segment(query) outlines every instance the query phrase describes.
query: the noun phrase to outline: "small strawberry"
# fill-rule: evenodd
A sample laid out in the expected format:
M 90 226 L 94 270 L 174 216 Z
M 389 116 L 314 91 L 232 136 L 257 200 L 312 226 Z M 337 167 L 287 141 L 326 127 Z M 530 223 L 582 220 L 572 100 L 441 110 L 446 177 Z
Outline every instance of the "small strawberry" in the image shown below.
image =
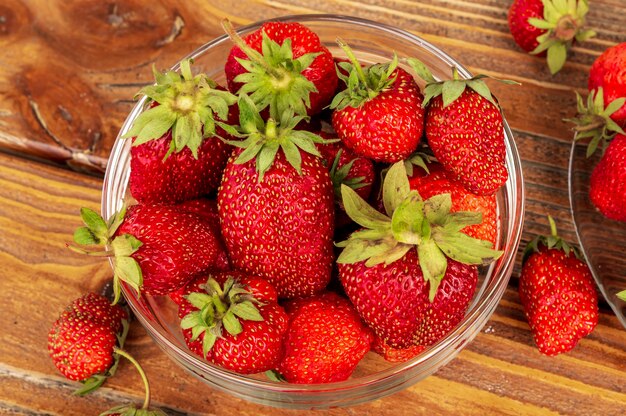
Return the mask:
M 332 126 L 345 145 L 359 155 L 369 158 L 375 161 L 391 163 L 407 158 L 416 148 L 421 138 L 424 127 L 424 111 L 422 107 L 423 97 L 418 86 L 412 76 L 403 69 L 398 67 L 397 55 L 391 62 L 362 67 L 349 47 L 340 40 L 338 42 L 352 62 L 339 62 L 339 77 L 346 83 L 347 88 L 336 95 L 330 106 L 334 110 L 332 116 Z M 342 71 L 348 72 L 347 77 Z
M 289 319 L 289 327 L 285 341 L 285 353 L 277 368 L 278 373 L 288 382 L 309 384 L 334 382 L 346 380 L 352 373 L 360 361 L 370 349 L 373 337 L 371 331 L 362 322 L 357 312 L 348 300 L 332 292 L 326 292 L 312 297 L 298 299 L 287 302 L 285 306 Z
M 453 179 L 461 183 L 469 191 L 479 195 L 491 195 L 506 183 L 508 176 L 506 165 L 506 150 L 502 115 L 500 109 L 483 80 L 485 76 L 479 75 L 470 79 L 459 79 L 457 68 L 453 68 L 453 80 L 437 81 L 425 65 L 415 58 L 407 60 L 419 76 L 427 82 L 423 105 L 428 107 L 425 125 L 426 137 L 434 155 L 449 173 Z M 501 81 L 509 84 L 513 81 Z
M 510 31 L 516 43 L 524 50 L 532 54 L 544 54 L 547 50 L 547 63 L 552 74 L 557 73 L 563 66 L 566 60 L 567 54 L 574 42 L 582 42 L 594 36 L 595 32 L 591 30 L 585 29 L 585 17 L 588 11 L 588 0 L 563 1 L 559 0 L 515 0 L 509 9 L 508 20 Z
M 234 93 L 249 94 L 260 111 L 269 107 L 269 115 L 276 120 L 286 111 L 290 110 L 301 116 L 317 114 L 329 104 L 335 92 L 338 79 L 335 70 L 333 58 L 330 52 L 321 42 L 316 34 L 300 23 L 266 22 L 259 29 L 242 39 L 234 30 L 230 22 L 226 21 L 222 25 L 236 45 L 231 50 L 225 65 L 225 71 L 229 90 Z
M 626 75 L 624 68 L 626 65 L 626 41 L 606 49 L 594 62 L 590 68 L 588 84 L 589 92 L 603 88 L 606 104 L 611 104 L 619 99 L 626 97 Z M 623 128 L 626 128 L 626 106 L 622 100 L 620 105 L 610 115 L 613 121 Z
M 243 374 L 259 373 L 273 369 L 281 359 L 283 351 L 283 342 L 287 327 L 287 316 L 282 307 L 277 304 L 277 294 L 271 285 L 263 279 L 239 273 L 233 274 L 225 272 L 209 275 L 204 284 L 188 286 L 188 290 L 202 289 L 183 296 L 186 300 L 179 305 L 179 312 L 184 338 L 191 351 L 212 362 L 227 369 Z
M 403 161 L 391 166 L 385 177 L 382 191 L 385 214 L 369 206 L 348 187 L 342 187 L 343 203 L 349 216 L 364 229 L 352 233 L 347 240 L 337 245 L 344 248 L 337 260 L 340 280 L 348 296 L 365 322 L 372 328 L 383 343 L 393 348 L 405 349 L 417 345 L 427 346 L 437 341 L 462 320 L 476 287 L 478 271 L 475 265 L 491 263 L 503 253 L 490 249 L 491 243 L 472 238 L 461 232 L 464 227 L 481 222 L 481 214 L 474 212 L 450 212 L 452 203 L 450 194 L 438 194 L 424 201 L 416 190 L 411 190 Z
M 239 148 L 233 154 L 226 167 L 218 194 L 218 206 L 224 239 L 234 268 L 265 278 L 275 286 L 280 297 L 293 297 L 309 295 L 322 290 L 329 283 L 333 261 L 334 205 L 332 183 L 315 147 L 315 143 L 323 143 L 323 139 L 310 132 L 292 129 L 302 118 L 287 112 L 278 123 L 272 119 L 264 123 L 250 98 L 244 95 L 240 97 L 241 128 L 247 138 L 236 144 Z
M 537 237 L 530 242 L 525 251 L 519 283 L 520 299 L 530 326 L 535 342 L 541 353 L 552 356 L 569 351 L 575 347 L 579 340 L 592 332 L 598 321 L 598 300 L 592 275 L 586 263 L 580 259 L 578 253 L 557 235 L 556 225 L 550 216 L 551 235 Z
M 607 218 L 618 221 L 626 221 L 626 135 L 622 134 L 618 134 L 611 141 L 601 159 L 594 168 L 591 175 L 589 186 L 589 193 L 590 199 L 594 206 Z
M 497 245 L 499 218 L 496 199 L 495 195 L 476 195 L 468 191 L 458 182 L 449 178 L 446 172 L 439 163 L 430 163 L 426 165 L 428 172 L 421 169 L 414 169 L 413 174 L 409 176 L 410 188 L 417 191 L 425 199 L 439 194 L 450 193 L 452 202 L 451 212 L 463 211 L 480 212 L 482 216 L 482 222 L 465 228 L 461 231 L 472 237 L 481 240 L 489 241 L 494 247 Z
M 106 222 L 98 213 L 86 208 L 81 208 L 81 216 L 86 226 L 75 230 L 74 241 L 80 245 L 101 245 L 111 247 L 106 252 L 100 252 L 68 245 L 73 250 L 86 254 L 113 257 L 115 304 L 120 298 L 120 282 L 124 281 L 138 292 L 154 295 L 163 295 L 178 289 L 200 272 L 207 270 L 216 266 L 220 249 L 219 237 L 209 224 L 194 214 L 182 212 L 175 206 L 134 205 L 127 209 L 124 207 Z
M 421 345 L 413 345 L 407 348 L 394 348 L 385 343 L 380 337 L 375 337 L 374 341 L 372 345 L 372 350 L 383 357 L 386 361 L 396 363 L 405 362 L 421 354 L 425 349 L 425 347 Z
M 81 381 L 84 385 L 75 393 L 81 395 L 89 393 L 101 386 L 108 377 L 112 375 L 115 371 L 118 358 L 116 352 L 117 346 L 122 347 L 128 330 L 128 312 L 117 305 L 111 305 L 107 299 L 94 293 L 88 293 L 72 302 L 52 325 L 48 335 L 48 350 L 54 364 L 63 375 L 70 380 Z
M 180 65 L 181 73 L 169 71 L 162 74 L 155 71 L 156 84 L 144 88 L 138 93 L 145 95 L 152 104 L 149 109 L 140 114 L 124 137 L 132 137 L 131 158 L 131 170 L 129 180 L 129 188 L 132 196 L 140 203 L 175 203 L 209 194 L 217 189 L 221 174 L 232 148 L 217 136 L 228 137 L 220 126 L 229 116 L 229 108 L 237 99 L 203 74 L 192 76 L 189 60 L 183 60 Z

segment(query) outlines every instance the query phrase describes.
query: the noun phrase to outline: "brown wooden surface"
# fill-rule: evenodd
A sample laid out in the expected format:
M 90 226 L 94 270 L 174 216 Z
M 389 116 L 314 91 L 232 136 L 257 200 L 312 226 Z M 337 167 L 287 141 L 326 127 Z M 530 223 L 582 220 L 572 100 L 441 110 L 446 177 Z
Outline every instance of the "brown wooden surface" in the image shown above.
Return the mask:
M 80 205 L 99 209 L 101 175 L 109 151 L 137 88 L 151 80 L 151 64 L 163 68 L 220 33 L 219 20 L 228 16 L 236 25 L 286 14 L 315 13 L 348 14 L 392 24 L 422 36 L 467 65 L 470 70 L 522 82 L 524 86 L 515 88 L 492 84 L 514 132 L 523 161 L 527 195 L 523 244 L 546 227 L 546 213 L 555 216 L 565 239 L 575 240 L 568 202 L 567 169 L 571 132 L 561 118 L 573 115 L 574 90 L 585 91 L 589 65 L 606 47 L 626 40 L 626 4 L 621 0 L 591 0 L 589 22 L 600 34 L 576 49 L 559 75 L 551 77 L 542 60 L 522 53 L 513 43 L 505 19 L 510 0 L 480 0 L 370 1 L 341 0 L 319 1 L 290 0 L 184 1 L 163 0 L 91 1 L 3 0 L 0 4 L 0 148 L 6 152 L 0 155 L 0 292 L 3 297 L 0 318 L 0 414 L 50 415 L 93 415 L 129 398 L 139 402 L 143 387 L 131 366 L 123 365 L 107 386 L 86 399 L 70 395 L 75 386 L 58 374 L 48 358 L 45 345 L 48 326 L 67 302 L 88 290 L 96 290 L 112 275 L 107 263 L 73 254 L 64 245 L 78 223 L 77 212 Z M 626 413 L 626 333 L 605 303 L 601 303 L 601 319 L 596 331 L 569 354 L 553 358 L 542 357 L 535 349 L 516 294 L 519 259 L 507 293 L 481 334 L 452 362 L 427 379 L 402 392 L 366 405 L 320 412 L 329 415 L 438 415 L 442 414 L 619 415 Z M 154 402 L 176 414 L 231 415 L 289 415 L 314 413 L 272 409 L 248 403 L 210 389 L 181 370 L 162 353 L 140 326 L 134 323 L 127 348 L 142 362 L 153 384 Z

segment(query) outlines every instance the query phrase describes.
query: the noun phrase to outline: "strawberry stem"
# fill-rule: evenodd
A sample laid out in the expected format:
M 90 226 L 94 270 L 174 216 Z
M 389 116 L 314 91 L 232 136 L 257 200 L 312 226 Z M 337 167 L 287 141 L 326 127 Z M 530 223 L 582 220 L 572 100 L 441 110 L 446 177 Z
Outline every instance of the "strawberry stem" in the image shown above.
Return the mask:
M 222 27 L 228 36 L 246 55 L 253 62 L 263 67 L 266 72 L 277 79 L 282 79 L 284 75 L 268 64 L 260 53 L 249 46 L 239 35 L 235 30 L 231 22 L 227 19 L 222 19 Z
M 113 352 L 129 360 L 135 367 L 138 371 L 143 381 L 145 389 L 145 396 L 142 408 L 147 410 L 149 406 L 150 400 L 150 389 L 148 380 L 146 375 L 143 369 L 137 361 L 129 354 L 125 351 L 119 348 L 115 347 Z
M 70 243 L 66 243 L 66 247 L 77 253 L 82 254 L 83 254 L 95 257 L 110 257 L 115 255 L 114 251 L 112 250 L 96 251 L 92 251 L 84 249 L 81 248 L 75 245 Z
M 357 58 L 354 54 L 350 47 L 341 38 L 337 38 L 336 41 L 337 43 L 344 51 L 353 65 L 361 82 L 366 86 L 368 90 L 371 90 L 366 76 Z

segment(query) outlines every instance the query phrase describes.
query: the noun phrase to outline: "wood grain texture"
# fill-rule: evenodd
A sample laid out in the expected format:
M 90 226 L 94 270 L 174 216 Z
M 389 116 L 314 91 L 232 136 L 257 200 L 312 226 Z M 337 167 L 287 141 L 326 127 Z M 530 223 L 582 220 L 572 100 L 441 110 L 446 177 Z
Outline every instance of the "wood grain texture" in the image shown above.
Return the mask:
M 371 19 L 400 27 L 425 38 L 465 64 L 472 71 L 523 82 L 519 88 L 491 83 L 513 129 L 523 163 L 527 200 L 522 246 L 535 235 L 546 231 L 548 213 L 557 219 L 561 236 L 573 242 L 575 237 L 568 206 L 567 171 L 571 132 L 562 118 L 574 115 L 574 90 L 585 92 L 588 67 L 607 46 L 626 41 L 626 3 L 619 0 L 592 0 L 589 21 L 599 36 L 575 48 L 562 72 L 552 77 L 542 60 L 519 51 L 507 30 L 506 15 L 510 0 L 366 0 L 256 0 L 190 1 L 154 0 L 149 3 L 139 0 L 113 1 L 3 0 L 0 6 L 0 149 L 9 153 L 0 156 L 0 290 L 4 297 L 0 325 L 4 330 L 0 347 L 0 414 L 39 415 L 93 415 L 121 401 L 141 401 L 142 387 L 132 367 L 122 365 L 118 376 L 88 399 L 70 395 L 74 385 L 58 375 L 48 358 L 45 345 L 48 327 L 65 304 L 87 290 L 98 290 L 112 275 L 107 263 L 73 254 L 64 246 L 78 222 L 78 207 L 99 208 L 101 178 L 109 151 L 139 87 L 151 81 L 151 65 L 164 68 L 222 32 L 218 22 L 227 17 L 237 25 L 288 14 L 313 13 L 339 13 Z M 543 357 L 536 351 L 516 294 L 519 258 L 509 288 L 494 315 L 477 338 L 457 358 L 433 376 L 396 395 L 364 405 L 321 412 L 301 412 L 264 408 L 210 389 L 174 365 L 135 322 L 127 347 L 143 364 L 153 385 L 155 404 L 165 407 L 171 414 L 214 415 L 426 415 L 462 414 L 467 415 L 623 415 L 626 411 L 626 332 L 603 302 L 599 327 L 570 354 L 554 358 Z

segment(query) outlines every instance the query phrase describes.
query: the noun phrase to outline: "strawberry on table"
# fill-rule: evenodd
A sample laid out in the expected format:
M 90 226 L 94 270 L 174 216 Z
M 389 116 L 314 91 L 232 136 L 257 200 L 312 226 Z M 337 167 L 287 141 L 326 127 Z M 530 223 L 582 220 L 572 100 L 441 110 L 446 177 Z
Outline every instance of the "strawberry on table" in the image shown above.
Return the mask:
M 206 275 L 202 284 L 200 278 L 186 288 L 184 299 L 179 306 L 179 315 L 186 343 L 194 353 L 224 368 L 243 374 L 259 373 L 273 369 L 281 359 L 283 352 L 283 342 L 287 328 L 287 316 L 282 307 L 277 304 L 277 292 L 266 280 L 240 272 L 222 272 Z
M 122 347 L 128 330 L 128 312 L 118 305 L 111 305 L 107 299 L 95 293 L 89 293 L 76 299 L 67 307 L 53 324 L 48 335 L 48 350 L 54 364 L 63 375 L 70 380 L 81 381 L 84 385 L 75 393 L 81 395 L 86 394 L 100 387 L 108 377 L 114 374 L 118 358 L 116 354 L 116 346 Z
M 139 115 L 128 132 L 123 136 L 132 139 L 129 185 L 131 194 L 139 203 L 175 203 L 209 194 L 217 189 L 223 169 L 232 149 L 220 137 L 229 138 L 220 125 L 229 118 L 229 108 L 237 99 L 203 74 L 192 76 L 189 59 L 180 63 L 180 73 L 170 71 L 163 73 L 154 72 L 157 84 L 145 87 L 139 93 L 149 98 L 150 108 Z
M 557 235 L 556 225 L 550 216 L 551 236 L 538 236 L 529 243 L 525 251 L 519 283 L 520 299 L 530 326 L 536 345 L 541 353 L 552 356 L 569 351 L 575 347 L 579 340 L 592 332 L 598 321 L 598 299 L 591 273 L 586 263 L 580 259 L 578 252 Z
M 223 27 L 236 45 L 231 50 L 225 65 L 225 72 L 229 90 L 234 93 L 250 95 L 260 111 L 269 107 L 269 115 L 278 120 L 285 110 L 291 110 L 297 115 L 313 115 L 319 113 L 331 100 L 335 92 L 338 80 L 332 56 L 330 52 L 321 42 L 318 36 L 308 28 L 300 23 L 266 22 L 257 30 L 241 39 L 228 21 L 224 21 Z
M 327 292 L 310 297 L 292 300 L 284 305 L 290 319 L 285 341 L 285 353 L 277 368 L 278 373 L 288 382 L 309 384 L 334 382 L 346 380 L 352 373 L 360 361 L 370 349 L 373 337 L 371 330 L 363 324 L 357 312 L 349 301 L 332 292 Z
M 506 164 L 506 149 L 502 114 L 500 108 L 483 80 L 484 74 L 470 79 L 459 79 L 457 68 L 452 68 L 453 80 L 437 81 L 425 65 L 417 59 L 411 58 L 408 61 L 418 75 L 427 82 L 424 92 L 425 96 L 423 106 L 427 108 L 425 131 L 428 143 L 436 158 L 450 174 L 452 178 L 460 183 L 471 192 L 480 195 L 494 194 L 506 182 L 508 175 Z M 514 83 L 511 81 L 501 81 L 507 83 Z
M 114 267 L 114 284 L 115 302 L 119 301 L 121 280 L 126 283 L 138 292 L 154 295 L 163 295 L 178 289 L 199 273 L 214 267 L 218 264 L 221 247 L 219 236 L 211 226 L 195 214 L 181 211 L 175 206 L 134 205 L 128 208 L 124 207 L 106 222 L 99 214 L 87 208 L 81 208 L 81 217 L 86 226 L 77 229 L 74 235 L 74 241 L 81 246 L 109 246 L 108 251 L 96 251 L 75 246 L 67 245 L 74 250 L 86 254 L 113 257 Z
M 241 128 L 245 140 L 235 143 L 238 148 L 228 161 L 218 194 L 218 207 L 224 239 L 234 268 L 265 278 L 273 284 L 282 298 L 311 295 L 324 289 L 330 280 L 333 258 L 334 204 L 332 185 L 327 168 L 323 164 L 315 144 L 325 142 L 322 138 L 310 132 L 292 129 L 302 119 L 287 111 L 278 122 L 270 118 L 264 123 L 250 98 L 244 95 L 239 99 Z
M 363 67 L 349 47 L 339 39 L 339 43 L 351 61 L 338 63 L 339 78 L 346 83 L 346 89 L 336 95 L 331 103 L 333 128 L 346 146 L 358 154 L 379 162 L 393 163 L 407 158 L 416 148 L 421 138 L 424 127 L 424 111 L 422 107 L 423 97 L 418 86 L 412 76 L 398 65 L 397 56 L 390 62 Z
M 574 42 L 582 42 L 594 36 L 596 31 L 585 29 L 585 17 L 588 11 L 588 0 L 515 0 L 509 9 L 508 20 L 510 31 L 516 43 L 524 50 L 532 54 L 547 54 L 547 63 L 552 74 L 557 73 L 563 66 L 567 58 L 567 54 Z
M 498 258 L 503 252 L 492 250 L 490 242 L 474 239 L 461 232 L 464 227 L 481 222 L 481 214 L 477 212 L 450 212 L 452 203 L 450 194 L 439 194 L 425 200 L 415 190 L 411 190 L 403 162 L 398 162 L 388 170 L 382 190 L 385 213 L 381 213 L 370 206 L 348 187 L 342 186 L 343 203 L 349 216 L 364 228 L 353 233 L 338 246 L 345 247 L 337 260 L 340 280 L 347 294 L 362 318 L 388 347 L 403 349 L 417 345 L 428 346 L 447 334 L 463 317 L 476 288 L 478 272 L 476 265 L 488 264 Z

